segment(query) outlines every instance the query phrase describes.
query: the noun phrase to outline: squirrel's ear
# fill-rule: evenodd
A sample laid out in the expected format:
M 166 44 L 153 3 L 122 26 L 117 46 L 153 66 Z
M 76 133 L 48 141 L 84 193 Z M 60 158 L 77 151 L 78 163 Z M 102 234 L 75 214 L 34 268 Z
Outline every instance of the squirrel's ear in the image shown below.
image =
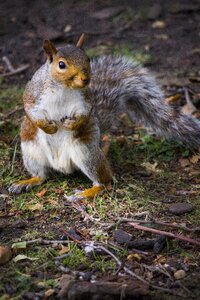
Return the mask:
M 53 56 L 57 53 L 57 50 L 53 44 L 50 40 L 45 40 L 44 39 L 43 48 L 46 53 L 48 58 L 49 58 L 50 62 L 54 61 L 53 60 Z
M 84 42 L 85 35 L 83 34 L 85 33 L 82 33 L 76 45 L 76 47 L 81 48 Z

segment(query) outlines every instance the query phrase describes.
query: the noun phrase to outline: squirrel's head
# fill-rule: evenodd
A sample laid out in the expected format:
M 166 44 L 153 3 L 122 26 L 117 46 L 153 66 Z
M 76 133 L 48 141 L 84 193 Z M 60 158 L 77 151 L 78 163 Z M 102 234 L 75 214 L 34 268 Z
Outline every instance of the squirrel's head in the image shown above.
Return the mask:
M 70 45 L 56 49 L 52 42 L 45 40 L 43 46 L 45 52 L 46 52 L 49 64 L 50 64 L 50 69 L 53 79 L 69 88 L 78 89 L 84 88 L 88 84 L 90 80 L 90 61 L 88 57 L 85 53 L 81 48 L 84 39 L 84 35 L 82 34 L 78 41 L 76 46 Z

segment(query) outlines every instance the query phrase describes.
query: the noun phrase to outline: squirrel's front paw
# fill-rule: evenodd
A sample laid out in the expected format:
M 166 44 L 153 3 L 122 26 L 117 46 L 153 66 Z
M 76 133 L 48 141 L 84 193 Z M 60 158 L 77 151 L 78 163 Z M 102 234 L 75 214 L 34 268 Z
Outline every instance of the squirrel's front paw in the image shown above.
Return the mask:
M 76 120 L 75 119 L 71 119 L 67 118 L 63 121 L 62 126 L 63 128 L 73 130 L 75 128 Z
M 51 120 L 53 121 L 49 121 L 45 123 L 47 124 L 44 124 L 43 129 L 42 127 L 43 131 L 44 131 L 48 134 L 53 134 L 57 132 L 58 128 L 58 127 L 55 121 Z

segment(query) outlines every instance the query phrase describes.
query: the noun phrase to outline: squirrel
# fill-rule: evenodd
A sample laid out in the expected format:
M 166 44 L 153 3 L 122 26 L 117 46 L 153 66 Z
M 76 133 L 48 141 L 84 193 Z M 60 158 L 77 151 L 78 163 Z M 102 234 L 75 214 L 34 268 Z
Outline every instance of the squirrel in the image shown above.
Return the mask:
M 72 198 L 79 199 L 93 197 L 101 192 L 106 186 L 112 182 L 112 171 L 100 145 L 101 134 L 111 128 L 117 121 L 117 116 L 125 112 L 133 122 L 138 121 L 151 128 L 154 132 L 167 138 L 177 140 L 190 147 L 200 147 L 200 124 L 188 116 L 181 114 L 165 103 L 162 91 L 153 76 L 149 75 L 148 71 L 138 63 L 122 56 L 102 56 L 91 61 L 82 49 L 84 38 L 83 33 L 75 46 L 69 44 L 57 49 L 51 41 L 45 39 L 43 47 L 48 59 L 36 72 L 26 86 L 23 97 L 25 116 L 21 128 L 21 147 L 25 169 L 33 176 L 27 180 L 22 180 L 12 184 L 9 189 L 10 193 L 20 193 L 43 183 L 47 176 L 50 168 L 69 175 L 77 169 L 82 171 L 93 183 L 93 187 L 76 193 Z

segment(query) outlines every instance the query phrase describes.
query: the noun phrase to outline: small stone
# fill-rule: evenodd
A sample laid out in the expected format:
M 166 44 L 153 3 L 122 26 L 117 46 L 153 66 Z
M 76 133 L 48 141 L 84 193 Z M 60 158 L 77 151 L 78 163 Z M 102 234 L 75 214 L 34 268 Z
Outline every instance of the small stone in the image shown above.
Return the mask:
M 165 27 L 166 25 L 164 21 L 158 20 L 154 22 L 153 21 L 152 28 L 157 29 L 161 29 Z
M 179 270 L 175 272 L 174 275 L 175 279 L 179 280 L 180 279 L 184 278 L 186 276 L 186 272 L 183 270 Z
M 68 230 L 68 234 L 74 239 L 80 241 L 81 240 L 81 236 L 80 235 L 76 233 L 75 229 L 72 228 Z
M 182 214 L 191 212 L 193 209 L 194 208 L 192 204 L 188 203 L 176 203 L 172 205 L 169 208 L 169 212 L 171 212 L 173 214 L 178 215 L 182 215 Z
M 123 244 L 130 242 L 130 241 L 132 237 L 131 235 L 124 231 L 120 229 L 119 229 L 115 231 L 114 234 L 114 239 L 118 242 L 116 243 Z

